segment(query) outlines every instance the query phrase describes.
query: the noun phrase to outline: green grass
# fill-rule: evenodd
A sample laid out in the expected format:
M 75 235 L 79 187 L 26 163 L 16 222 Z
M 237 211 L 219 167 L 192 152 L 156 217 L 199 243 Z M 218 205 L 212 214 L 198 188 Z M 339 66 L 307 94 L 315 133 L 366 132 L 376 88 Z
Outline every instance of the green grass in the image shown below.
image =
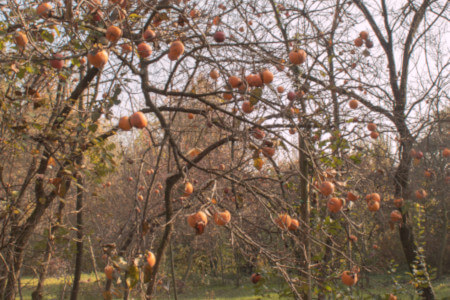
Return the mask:
M 61 295 L 64 293 L 66 299 L 70 295 L 72 278 L 68 276 L 66 277 L 50 277 L 45 280 L 44 293 L 44 299 L 60 299 Z M 94 274 L 82 274 L 80 282 L 80 295 L 79 299 L 93 300 L 96 299 L 102 299 L 101 295 L 104 284 L 104 276 L 100 277 L 99 288 L 96 283 L 96 279 Z M 27 300 L 31 299 L 31 294 L 34 290 L 37 284 L 38 280 L 37 278 L 32 278 L 26 277 L 21 279 L 22 293 L 23 299 Z M 17 299 L 21 299 L 18 296 Z
M 281 289 L 281 285 L 277 285 L 269 286 L 269 292 L 262 296 L 255 296 L 255 287 L 250 283 L 246 282 L 238 288 L 233 284 L 223 285 L 218 282 L 210 285 L 202 284 L 194 285 L 192 282 L 178 298 L 184 300 L 202 300 L 213 299 L 217 300 L 230 299 L 236 300 L 279 299 L 283 299 L 274 292 L 270 292 L 273 288 Z M 381 296 L 393 292 L 394 288 L 390 278 L 382 275 L 374 275 L 370 277 L 370 287 L 360 289 L 362 295 L 353 299 L 375 299 L 373 295 L 377 295 Z M 82 274 L 79 299 L 86 300 L 102 299 L 102 293 L 104 286 L 104 278 L 102 273 L 99 283 L 97 283 L 94 274 Z M 65 300 L 69 297 L 71 289 L 71 276 L 66 277 L 52 278 L 48 278 L 45 283 L 44 293 L 44 299 L 60 299 L 63 292 Z M 400 290 L 396 293 L 399 299 L 420 299 L 415 293 L 412 285 L 408 282 L 407 277 L 402 277 L 399 281 L 399 286 Z M 447 277 L 433 283 L 433 285 L 436 295 L 436 299 L 450 299 L 450 277 Z M 24 300 L 31 300 L 31 294 L 37 283 L 37 278 L 21 278 L 22 294 Z M 168 293 L 159 287 L 157 299 L 169 299 Z M 140 299 L 139 295 L 134 294 L 129 299 Z

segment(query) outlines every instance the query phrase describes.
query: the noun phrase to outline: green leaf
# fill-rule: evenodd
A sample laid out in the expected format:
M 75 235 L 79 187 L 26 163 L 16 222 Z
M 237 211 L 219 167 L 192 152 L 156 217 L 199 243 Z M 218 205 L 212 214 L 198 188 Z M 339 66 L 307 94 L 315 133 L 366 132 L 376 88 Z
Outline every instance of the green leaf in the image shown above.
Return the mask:
M 96 124 L 92 124 L 88 126 L 88 130 L 94 133 L 97 131 L 98 127 L 98 125 Z
M 29 73 L 36 73 L 36 69 L 32 66 L 31 65 L 27 65 L 25 68 L 25 70 Z
M 17 74 L 17 77 L 21 79 L 23 79 L 25 75 L 26 71 L 26 70 L 25 68 L 21 68 Z
M 139 281 L 139 271 L 138 267 L 134 264 L 132 264 L 129 268 L 127 274 L 127 283 L 129 288 L 132 289 Z
M 77 58 L 73 58 L 72 60 L 72 64 L 78 67 L 80 67 L 81 64 L 79 59 Z
M 54 39 L 54 36 L 49 32 L 45 30 L 44 29 L 41 33 L 41 37 L 46 41 L 50 43 L 53 43 Z
M 128 17 L 128 19 L 132 21 L 132 22 L 137 21 L 142 18 L 142 16 L 134 13 L 132 15 L 131 13 Z
M 361 156 L 362 158 L 362 154 L 361 153 L 357 153 L 355 154 L 350 156 L 349 158 L 356 164 L 360 164 L 362 161 Z
M 256 88 L 251 91 L 250 102 L 252 105 L 256 105 L 259 101 L 262 95 L 262 89 L 260 88 Z

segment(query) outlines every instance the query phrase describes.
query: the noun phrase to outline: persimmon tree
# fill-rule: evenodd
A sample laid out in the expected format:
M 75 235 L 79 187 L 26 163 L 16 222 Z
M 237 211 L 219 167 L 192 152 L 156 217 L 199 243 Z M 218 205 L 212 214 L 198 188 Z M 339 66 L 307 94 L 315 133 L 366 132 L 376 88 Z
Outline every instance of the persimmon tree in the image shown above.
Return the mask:
M 434 298 L 425 262 L 417 246 L 405 206 L 393 214 L 380 199 L 401 198 L 407 201 L 410 194 L 409 181 L 412 145 L 422 132 L 434 125 L 425 114 L 438 110 L 446 83 L 442 78 L 447 69 L 439 33 L 447 3 L 440 1 L 408 2 L 397 15 L 398 7 L 359 1 L 249 1 L 224 3 L 199 1 L 125 1 L 101 1 L 25 3 L 8 2 L 4 9 L 1 61 L 2 65 L 2 157 L 2 240 L 0 246 L 4 267 L 0 279 L 0 294 L 7 299 L 14 299 L 26 248 L 34 229 L 38 230 L 54 201 L 76 201 L 76 263 L 71 298 L 77 299 L 83 257 L 84 223 L 87 190 L 96 188 L 85 179 L 101 180 L 119 159 L 130 167 L 108 179 L 99 193 L 109 195 L 126 207 L 117 217 L 126 215 L 125 222 L 111 228 L 102 241 L 107 281 L 103 295 L 108 300 L 118 291 L 127 299 L 132 289 L 138 287 L 142 298 L 153 298 L 166 251 L 170 253 L 173 285 L 176 289 L 172 243 L 190 237 L 199 240 L 212 230 L 229 234 L 235 258 L 242 257 L 251 265 L 267 264 L 284 279 L 293 297 L 311 299 L 317 286 L 319 297 L 342 290 L 331 288 L 339 277 L 338 285 L 356 285 L 359 271 L 370 272 L 372 267 L 358 247 L 357 234 L 366 245 L 373 233 L 359 223 L 388 222 L 377 210 L 389 214 L 398 227 L 406 259 L 423 297 Z M 367 140 L 397 138 L 398 145 L 383 150 L 397 154 L 391 186 L 383 189 L 376 178 L 365 187 L 353 176 L 362 158 L 372 155 Z M 34 297 L 42 297 L 44 268 Z M 111 145 L 125 143 L 123 158 Z M 55 223 L 65 222 L 60 216 L 65 206 L 60 203 Z M 264 276 L 255 273 L 251 282 L 258 283 Z M 76 190 L 67 198 L 72 182 L 76 183 Z M 422 61 L 425 52 L 425 69 L 418 68 Z M 429 37 L 437 38 L 437 42 L 430 46 Z M 417 76 L 426 70 L 428 78 Z M 358 203 L 365 196 L 368 205 Z M 344 293 L 351 295 L 352 289 L 342 289 Z M 105 140 L 119 131 L 119 136 Z M 103 210 L 117 208 L 104 205 Z M 120 184 L 124 191 L 114 190 Z

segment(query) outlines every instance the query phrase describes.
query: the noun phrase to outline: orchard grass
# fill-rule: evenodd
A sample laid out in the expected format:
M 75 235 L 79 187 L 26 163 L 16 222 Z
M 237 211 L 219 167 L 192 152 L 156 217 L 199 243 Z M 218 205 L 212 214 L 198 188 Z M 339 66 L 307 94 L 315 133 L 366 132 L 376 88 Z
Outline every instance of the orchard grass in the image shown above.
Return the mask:
M 258 291 L 265 291 L 263 294 L 255 295 L 256 288 L 252 283 L 243 282 L 246 278 L 242 278 L 242 284 L 237 288 L 233 281 L 226 285 L 220 284 L 220 281 L 207 285 L 197 285 L 194 287 L 187 287 L 183 292 L 178 294 L 178 299 L 191 300 L 196 300 L 213 299 L 217 300 L 226 299 L 240 300 L 275 299 L 291 299 L 291 297 L 281 296 L 276 292 L 283 288 L 281 280 L 278 284 L 261 286 Z M 360 289 L 351 289 L 342 286 L 342 293 L 336 294 L 336 299 L 386 299 L 386 296 L 395 290 L 390 277 L 382 275 L 371 275 L 369 279 L 369 287 Z M 101 280 L 97 285 L 95 276 L 92 272 L 91 274 L 82 274 L 81 281 L 79 299 L 86 300 L 101 299 L 105 279 L 103 274 L 99 274 Z M 46 279 L 44 289 L 44 299 L 60 299 L 63 292 L 66 299 L 70 294 L 71 286 L 71 276 L 65 277 L 50 277 Z M 396 296 L 400 299 L 420 299 L 415 293 L 413 286 L 408 281 L 407 276 L 401 276 Z M 450 277 L 448 275 L 440 279 L 433 282 L 436 295 L 436 299 L 450 299 Z M 31 299 L 31 295 L 37 283 L 37 278 L 23 277 L 21 281 L 23 299 L 27 300 Z M 173 295 L 169 295 L 161 286 L 158 290 L 158 297 L 155 299 L 173 299 Z M 131 299 L 139 299 L 139 295 L 133 291 Z M 18 293 L 16 299 L 21 299 Z M 121 297 L 116 297 L 113 299 L 121 299 Z M 348 297 L 351 292 L 352 298 Z M 358 281 L 358 286 L 362 283 Z

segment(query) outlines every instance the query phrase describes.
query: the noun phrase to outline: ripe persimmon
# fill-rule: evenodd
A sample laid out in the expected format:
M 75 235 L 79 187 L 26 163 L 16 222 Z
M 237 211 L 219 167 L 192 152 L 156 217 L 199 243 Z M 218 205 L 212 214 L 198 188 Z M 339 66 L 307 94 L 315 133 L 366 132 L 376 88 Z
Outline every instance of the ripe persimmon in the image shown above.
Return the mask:
M 228 82 L 232 88 L 238 88 L 242 83 L 241 79 L 236 76 L 230 76 L 228 80 Z
M 306 60 L 306 56 L 307 56 L 306 52 L 303 50 L 300 49 L 296 50 L 292 50 L 289 54 L 289 59 L 292 64 L 297 65 L 303 64 Z
M 242 105 L 242 111 L 247 114 L 251 113 L 254 109 L 254 106 L 249 102 L 251 101 L 244 101 Z
M 14 40 L 16 45 L 20 48 L 25 48 L 28 42 L 28 39 L 25 33 L 21 31 L 18 31 L 14 36 Z
M 397 210 L 393 210 L 390 215 L 390 217 L 391 221 L 395 223 L 395 222 L 399 222 L 402 221 L 402 216 L 401 212 Z
M 288 228 L 289 231 L 295 231 L 299 226 L 299 221 L 297 219 L 291 218 L 291 222 Z
M 132 114 L 130 118 L 130 124 L 134 127 L 141 129 L 146 127 L 148 123 L 147 119 L 144 114 L 145 113 L 140 112 L 136 112 Z
M 190 182 L 186 182 L 185 184 L 184 195 L 185 197 L 189 196 L 193 193 L 194 189 L 192 184 Z
M 277 92 L 279 93 L 283 93 L 285 90 L 286 89 L 282 86 L 278 86 L 277 88 Z
M 354 42 L 355 46 L 360 47 L 363 45 L 363 39 L 359 37 L 355 39 Z
M 232 100 L 233 96 L 232 93 L 223 93 L 223 98 L 228 101 L 231 100 Z
M 149 57 L 152 53 L 152 49 L 150 45 L 145 42 L 141 42 L 138 46 L 137 49 L 138 55 L 143 58 L 145 58 Z
M 251 132 L 254 138 L 260 140 L 264 139 L 265 135 L 266 135 L 264 131 L 261 129 L 257 128 L 253 128 Z
M 273 73 L 269 70 L 268 69 L 264 69 L 261 73 L 261 77 L 264 84 L 269 84 L 273 81 L 274 77 Z
M 342 283 L 348 286 L 352 286 L 355 285 L 358 279 L 357 274 L 349 271 L 344 271 L 341 276 Z
M 268 158 L 273 157 L 275 153 L 275 148 L 273 147 L 266 146 L 261 148 L 262 152 L 263 155 Z
M 217 31 L 213 36 L 213 37 L 216 42 L 220 43 L 225 41 L 226 37 L 225 33 L 222 31 Z
M 394 200 L 394 206 L 398 208 L 401 208 L 402 207 L 404 203 L 404 199 L 402 198 L 397 198 L 395 199 Z
M 125 131 L 127 131 L 131 130 L 132 126 L 130 122 L 130 118 L 128 116 L 124 116 L 119 119 L 119 128 Z
M 262 79 L 260 74 L 251 74 L 247 76 L 246 79 L 247 82 L 250 87 L 262 87 L 263 83 Z
M 447 158 L 450 157 L 450 150 L 449 148 L 445 148 L 442 152 L 443 157 Z
M 154 254 L 150 251 L 148 251 L 147 255 L 146 260 L 150 268 L 154 267 L 154 266 L 156 263 L 156 258 Z
M 339 212 L 342 208 L 344 203 L 343 199 L 338 198 L 336 197 L 331 197 L 327 203 L 327 207 L 330 212 L 335 213 Z
M 361 39 L 366 40 L 368 39 L 369 33 L 366 31 L 361 31 L 359 36 L 360 36 Z
M 61 69 L 63 68 L 65 63 L 64 64 L 64 60 L 60 59 L 63 58 L 63 55 L 57 53 L 53 55 L 53 59 L 49 61 L 51 66 L 52 67 L 56 69 Z
M 53 7 L 49 2 L 44 2 L 39 5 L 36 10 L 37 15 L 43 18 L 48 18 L 51 14 Z
M 177 40 L 177 41 L 172 42 L 169 48 L 169 55 L 168 55 L 170 60 L 176 60 L 184 53 L 185 49 L 183 44 L 181 41 Z
M 359 102 L 355 99 L 353 99 L 349 101 L 349 107 L 352 109 L 354 109 L 358 108 Z
M 376 124 L 372 123 L 370 123 L 367 125 L 367 129 L 372 132 L 375 131 L 376 131 L 377 127 Z
M 379 210 L 380 208 L 380 202 L 374 201 L 375 200 L 371 200 L 367 203 L 368 205 L 369 212 L 370 211 L 374 212 Z
M 250 277 L 252 283 L 254 284 L 258 283 L 261 279 L 262 278 L 261 274 L 257 273 L 255 273 L 251 275 L 251 279 Z
M 360 197 L 354 194 L 354 193 L 349 191 L 347 194 L 346 200 L 347 199 L 349 201 L 357 201 L 359 198 Z
M 148 28 L 143 32 L 142 36 L 145 41 L 153 41 L 156 37 L 156 33 L 152 30 Z
M 286 214 L 280 214 L 276 220 L 275 221 L 276 223 L 281 229 L 286 230 L 288 229 L 291 224 L 292 220 L 290 216 Z
M 197 212 L 188 216 L 187 221 L 190 226 L 196 230 L 196 232 L 198 235 L 203 233 L 208 221 L 207 217 L 205 213 L 201 211 Z
M 99 69 L 103 68 L 106 64 L 108 60 L 108 53 L 104 50 L 98 49 L 94 49 L 90 51 L 89 50 L 87 57 L 90 64 Z
M 335 187 L 333 183 L 328 181 L 323 181 L 325 182 L 322 182 L 319 188 L 320 191 L 324 196 L 328 196 L 334 193 Z
M 128 53 L 132 51 L 132 47 L 131 44 L 127 43 L 121 45 L 122 50 L 124 53 Z
M 417 199 L 423 199 L 427 197 L 427 192 L 423 189 L 419 189 L 415 191 L 415 195 Z
M 122 31 L 119 27 L 112 25 L 108 27 L 108 28 L 105 35 L 108 40 L 112 43 L 116 43 L 121 37 L 122 35 Z
M 218 79 L 220 75 L 218 71 L 214 69 L 212 70 L 211 71 L 209 75 L 210 75 L 210 76 L 213 80 L 217 80 Z
M 223 226 L 230 222 L 231 218 L 231 215 L 229 211 L 227 210 L 222 211 L 224 212 L 216 212 L 214 215 L 214 221 L 217 225 L 222 226 Z
M 377 193 L 373 193 L 366 195 L 365 199 L 367 202 L 372 201 L 380 202 L 381 200 L 381 198 L 379 194 Z
M 107 265 L 104 270 L 106 278 L 109 280 L 112 280 L 113 279 L 114 267 L 110 265 Z
M 373 139 L 377 139 L 379 137 L 379 133 L 377 131 L 373 131 L 370 133 L 370 137 Z

